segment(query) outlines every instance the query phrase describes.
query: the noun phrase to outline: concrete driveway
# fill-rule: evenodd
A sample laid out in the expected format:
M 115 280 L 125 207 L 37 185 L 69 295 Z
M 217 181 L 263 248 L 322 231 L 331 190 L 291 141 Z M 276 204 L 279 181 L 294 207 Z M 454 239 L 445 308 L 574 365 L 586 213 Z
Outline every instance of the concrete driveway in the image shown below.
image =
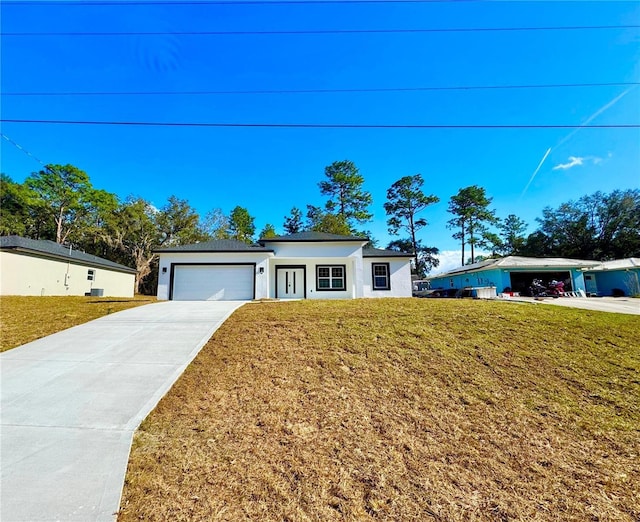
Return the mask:
M 640 299 L 625 297 L 616 298 L 610 297 L 583 298 L 565 297 L 555 299 L 551 297 L 547 297 L 540 299 L 536 299 L 528 297 L 520 297 L 518 298 L 510 298 L 509 300 L 526 302 L 538 304 L 546 304 L 590 310 L 618 313 L 640 315 Z
M 66 521 L 82 521 L 113 520 L 118 509 L 134 430 L 170 388 L 213 333 L 242 302 L 170 302 L 152 304 L 124 311 L 69 329 L 0 354 L 1 385 L 0 410 L 1 453 L 0 520 L 4 522 L 57 520 Z

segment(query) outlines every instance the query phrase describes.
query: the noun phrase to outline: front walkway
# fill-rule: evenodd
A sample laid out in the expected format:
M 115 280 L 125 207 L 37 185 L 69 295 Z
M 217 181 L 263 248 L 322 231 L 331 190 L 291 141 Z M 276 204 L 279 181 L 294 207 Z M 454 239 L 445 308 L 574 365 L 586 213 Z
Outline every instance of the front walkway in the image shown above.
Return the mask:
M 170 301 L 126 310 L 55 334 L 1 354 L 0 445 L 0 519 L 4 522 L 59 520 L 90 521 L 113 520 L 118 509 L 134 430 L 170 388 L 213 333 L 242 302 L 180 302 Z

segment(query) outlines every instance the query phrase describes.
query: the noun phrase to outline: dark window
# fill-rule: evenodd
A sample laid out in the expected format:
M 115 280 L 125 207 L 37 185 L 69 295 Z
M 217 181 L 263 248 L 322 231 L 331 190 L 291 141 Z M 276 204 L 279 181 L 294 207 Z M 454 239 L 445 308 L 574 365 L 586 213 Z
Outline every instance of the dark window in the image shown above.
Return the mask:
M 87 279 L 87 280 L 92 281 L 96 280 L 95 279 L 95 270 L 89 269 L 88 268 Z
M 346 290 L 346 271 L 344 265 L 333 266 L 316 266 L 317 284 L 317 290 L 326 291 L 334 290 L 335 291 Z
M 390 290 L 390 276 L 389 263 L 373 263 L 372 266 L 373 290 Z

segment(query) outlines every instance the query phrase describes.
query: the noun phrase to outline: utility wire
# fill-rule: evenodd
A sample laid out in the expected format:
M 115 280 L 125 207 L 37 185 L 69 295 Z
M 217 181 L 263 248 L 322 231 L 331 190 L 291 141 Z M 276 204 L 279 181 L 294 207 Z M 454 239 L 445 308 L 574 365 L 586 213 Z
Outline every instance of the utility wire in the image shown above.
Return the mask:
M 247 31 L 138 31 L 104 32 L 1 32 L 1 36 L 17 37 L 24 36 L 157 36 L 214 36 L 237 35 L 292 35 L 357 34 L 439 33 L 505 32 L 555 31 L 629 29 L 640 28 L 636 23 L 631 25 L 563 26 L 513 27 L 461 28 L 434 28 L 412 29 L 369 29 L 285 30 Z
M 33 154 L 27 150 L 19 144 L 3 133 L 0 133 L 0 136 L 13 145 L 19 150 L 24 153 L 28 156 L 48 169 L 49 167 L 43 161 Z
M 338 128 L 353 129 L 573 129 L 578 128 L 607 129 L 633 129 L 640 128 L 640 124 L 604 124 L 600 125 L 566 124 L 555 125 L 515 124 L 461 124 L 457 125 L 437 124 L 324 124 L 302 123 L 234 123 L 212 122 L 145 122 L 123 121 L 87 121 L 65 120 L 39 120 L 17 119 L 0 119 L 1 123 L 53 124 L 58 125 L 91 125 L 124 126 L 169 127 L 222 127 L 227 128 L 231 127 L 242 128 L 305 128 L 334 129 Z
M 275 0 L 271 1 L 267 0 L 169 0 L 162 1 L 116 0 L 77 1 L 73 0 L 50 1 L 43 0 L 5 0 L 3 5 L 18 6 L 115 6 L 175 5 L 179 6 L 187 5 L 289 5 L 344 4 L 406 4 L 463 3 L 482 2 L 486 0 Z
M 327 93 L 409 92 L 444 91 L 498 90 L 538 89 L 553 88 L 576 88 L 622 86 L 633 86 L 640 85 L 640 82 L 605 82 L 601 83 L 546 84 L 518 85 L 453 86 L 400 87 L 394 88 L 374 88 L 296 89 L 254 90 L 222 90 L 200 91 L 99 91 L 95 92 L 83 91 L 57 92 L 3 92 L 1 96 L 122 96 L 145 95 L 183 95 L 187 96 L 198 95 L 244 95 L 267 94 L 304 94 Z

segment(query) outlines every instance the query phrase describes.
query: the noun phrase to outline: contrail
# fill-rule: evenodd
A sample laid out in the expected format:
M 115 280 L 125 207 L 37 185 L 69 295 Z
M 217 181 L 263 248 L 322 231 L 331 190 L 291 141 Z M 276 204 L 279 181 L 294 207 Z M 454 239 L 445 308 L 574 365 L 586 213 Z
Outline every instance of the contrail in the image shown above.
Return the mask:
M 558 148 L 558 147 L 566 142 L 574 135 L 581 130 L 581 128 L 587 125 L 597 117 L 617 103 L 621 99 L 637 86 L 634 86 L 627 89 L 613 99 L 595 112 L 590 116 L 575 129 L 562 139 L 558 143 L 554 148 Z
M 520 197 L 521 198 L 523 197 L 526 192 L 546 159 L 550 153 L 552 149 L 548 148 L 546 152 L 536 168 L 524 189 Z
M 574 135 L 596 118 L 615 104 L 626 95 L 638 86 L 631 86 L 606 104 L 591 115 L 585 120 L 575 129 L 557 143 L 554 149 L 556 149 L 565 143 Z M 521 199 L 523 197 L 552 149 L 553 148 L 549 148 L 542 159 L 538 166 L 535 170 L 524 189 L 520 197 Z

